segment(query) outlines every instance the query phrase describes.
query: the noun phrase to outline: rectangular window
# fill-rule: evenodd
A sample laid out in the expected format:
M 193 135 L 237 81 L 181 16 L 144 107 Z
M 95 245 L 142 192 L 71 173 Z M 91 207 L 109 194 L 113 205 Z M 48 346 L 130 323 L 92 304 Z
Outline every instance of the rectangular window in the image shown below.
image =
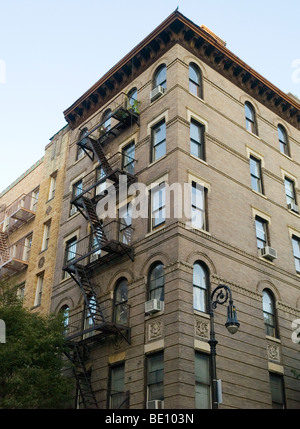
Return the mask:
M 66 242 L 65 255 L 65 265 L 67 265 L 76 259 L 77 238 L 76 236 L 75 236 Z
M 152 229 L 154 229 L 164 224 L 165 223 L 166 209 L 166 192 L 165 185 L 166 184 L 162 183 L 156 187 L 151 190 L 151 225 Z
M 285 407 L 285 396 L 283 378 L 282 376 L 276 374 L 270 373 L 270 384 L 271 390 L 272 404 L 272 408 L 275 409 L 284 409 Z
M 163 121 L 158 124 L 152 128 L 152 137 L 151 135 L 152 145 L 151 162 L 153 162 L 157 160 L 166 154 L 166 126 L 165 121 Z
M 195 401 L 196 409 L 211 409 L 211 397 L 210 366 L 210 356 L 196 352 L 195 355 Z
M 75 161 L 79 160 L 80 159 L 84 156 L 84 151 L 82 147 L 78 145 L 77 146 L 76 153 L 76 157 Z
M 295 265 L 297 273 L 299 273 L 300 275 L 300 238 L 295 236 L 292 236 L 292 240 L 293 250 Z
M 262 177 L 261 170 L 261 161 L 258 159 L 252 156 L 250 156 L 250 163 L 251 183 L 252 189 L 257 192 L 262 193 L 263 193 Z
M 32 244 L 33 234 L 29 234 L 25 239 L 24 243 L 23 258 L 24 261 L 29 261 L 30 253 Z
M 135 146 L 134 141 L 124 147 L 122 151 L 122 168 L 126 173 L 134 175 L 135 159 L 134 160 L 135 154 Z
M 110 368 L 110 384 L 109 407 L 111 409 L 119 409 L 128 408 L 126 395 L 124 391 L 124 378 L 125 364 L 120 364 Z
M 82 180 L 80 180 L 74 184 L 72 188 L 72 199 L 74 199 L 78 196 L 83 192 L 83 184 Z M 70 216 L 71 216 L 77 212 L 77 208 L 75 205 L 71 204 L 70 211 Z
M 268 223 L 265 219 L 261 218 L 258 216 L 256 216 L 255 219 L 256 234 L 257 242 L 257 249 L 261 249 L 267 246 L 268 244 L 268 233 L 267 229 Z
M 119 209 L 120 232 L 120 242 L 129 245 L 131 244 L 132 234 L 132 230 L 131 226 L 132 220 L 132 211 L 131 206 L 132 205 L 128 204 Z
M 96 183 L 100 181 L 102 182 L 98 184 L 97 185 L 95 191 L 95 195 L 99 195 L 105 191 L 106 187 L 106 182 L 105 180 L 101 181 L 106 177 L 106 174 L 102 166 L 101 165 L 96 168 Z
M 284 182 L 285 184 L 285 189 L 287 205 L 292 204 L 296 204 L 295 191 L 295 186 L 294 181 L 286 177 L 285 178 Z
M 53 199 L 55 195 L 56 185 L 57 174 L 55 172 L 50 178 L 50 185 L 48 199 L 49 200 Z
M 37 206 L 39 195 L 39 188 L 38 188 L 33 191 L 32 190 L 31 197 L 31 203 L 30 210 L 36 212 Z
M 18 286 L 17 293 L 17 297 L 22 301 L 23 301 L 25 294 L 25 282 L 23 283 L 22 284 Z
M 191 206 L 191 222 L 193 227 L 198 228 L 203 230 L 207 230 L 206 211 L 206 189 L 200 184 L 193 181 L 192 183 Z
M 203 160 L 204 160 L 204 127 L 203 125 L 196 122 L 196 121 L 192 120 L 190 124 L 190 145 L 191 155 L 192 155 Z
M 43 251 L 47 249 L 48 249 L 48 247 L 50 236 L 50 229 L 51 221 L 50 221 L 44 224 L 43 240 L 42 243 L 42 248 L 41 250 Z
M 37 282 L 35 298 L 34 305 L 35 307 L 41 305 L 42 293 L 44 278 L 44 273 L 37 275 Z
M 147 401 L 160 400 L 164 400 L 164 387 L 163 383 L 164 375 L 164 357 L 163 352 L 159 352 L 148 356 L 147 359 Z

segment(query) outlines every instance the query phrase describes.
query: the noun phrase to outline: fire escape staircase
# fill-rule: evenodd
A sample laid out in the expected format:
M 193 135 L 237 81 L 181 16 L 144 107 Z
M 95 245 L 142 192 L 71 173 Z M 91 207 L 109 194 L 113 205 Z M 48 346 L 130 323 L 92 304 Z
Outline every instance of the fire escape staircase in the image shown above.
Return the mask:
M 130 328 L 116 323 L 113 321 L 109 322 L 102 311 L 94 286 L 89 278 L 93 275 L 93 269 L 89 269 L 92 263 L 86 264 L 86 257 L 92 254 L 95 249 L 107 252 L 107 260 L 117 255 L 126 254 L 133 260 L 133 252 L 131 248 L 119 240 L 112 240 L 108 238 L 103 224 L 96 212 L 96 201 L 91 196 L 90 192 L 86 192 L 88 196 L 83 192 L 71 201 L 88 221 L 90 225 L 92 235 L 96 242 L 94 250 L 82 255 L 64 268 L 78 285 L 83 296 L 86 310 L 90 322 L 88 327 L 66 336 L 71 351 L 65 354 L 73 365 L 73 369 L 83 404 L 85 408 L 98 408 L 97 402 L 88 371 L 85 366 L 82 356 L 83 347 L 89 348 L 92 343 L 101 337 L 111 335 L 121 335 L 130 345 Z M 139 115 L 134 112 L 130 112 L 122 105 L 110 115 L 118 121 L 117 125 L 104 131 L 98 139 L 91 138 L 91 134 L 103 124 L 99 124 L 86 136 L 77 143 L 93 161 L 96 158 L 103 169 L 105 176 L 117 184 L 119 171 L 113 170 L 104 153 L 103 144 L 118 135 L 128 125 L 138 122 Z M 89 190 L 97 185 L 93 184 Z
M 68 358 L 72 365 L 72 369 L 76 382 L 76 389 L 79 394 L 79 400 L 83 405 L 84 409 L 98 409 L 98 403 L 92 386 L 90 374 L 86 366 L 84 357 L 84 353 L 86 349 L 81 347 L 77 343 L 73 343 L 69 346 L 69 350 L 65 352 L 66 357 Z

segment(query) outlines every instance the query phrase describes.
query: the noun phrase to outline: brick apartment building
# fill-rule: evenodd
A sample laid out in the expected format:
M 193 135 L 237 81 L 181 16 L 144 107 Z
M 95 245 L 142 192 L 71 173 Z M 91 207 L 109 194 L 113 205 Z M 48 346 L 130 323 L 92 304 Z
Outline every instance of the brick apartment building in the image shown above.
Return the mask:
M 176 10 L 68 109 L 64 113 L 68 125 L 53 138 L 64 148 L 57 156 L 57 165 L 52 168 L 50 151 L 48 147 L 48 168 L 44 168 L 45 189 L 50 193 L 53 173 L 60 177 L 60 186 L 55 189 L 56 205 L 39 199 L 40 215 L 36 233 L 38 250 L 30 259 L 34 276 L 53 274 L 45 301 L 51 312 L 65 311 L 66 317 L 66 338 L 71 347 L 69 356 L 77 383 L 74 408 L 151 408 L 186 409 L 214 407 L 212 372 L 214 361 L 209 340 L 211 331 L 210 296 L 220 284 L 230 288 L 240 325 L 234 336 L 226 330 L 226 305 L 217 305 L 213 312 L 217 349 L 216 363 L 217 379 L 222 380 L 222 401 L 218 408 L 300 408 L 300 385 L 294 374 L 300 367 L 295 321 L 300 318 L 300 217 L 299 213 L 300 101 L 282 92 L 229 51 L 225 43 L 204 26 L 199 27 Z M 40 255 L 45 225 L 54 214 L 56 229 L 48 231 L 49 249 Z M 104 219 L 103 212 L 115 198 L 116 210 Z M 191 210 L 180 213 L 181 201 Z M 46 265 L 38 269 L 42 256 Z M 126 180 L 126 199 L 122 180 Z M 27 297 L 33 299 L 32 290 Z

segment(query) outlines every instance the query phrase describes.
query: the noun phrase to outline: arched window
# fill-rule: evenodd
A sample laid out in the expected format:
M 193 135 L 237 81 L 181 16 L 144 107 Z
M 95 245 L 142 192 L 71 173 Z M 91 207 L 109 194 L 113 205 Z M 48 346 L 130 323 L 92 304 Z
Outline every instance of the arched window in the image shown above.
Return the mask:
M 114 293 L 114 322 L 117 324 L 123 325 L 127 325 L 128 321 L 128 291 L 127 280 L 123 278 L 119 280 L 115 288 Z
M 153 88 L 156 88 L 157 86 L 161 86 L 165 89 L 166 89 L 167 81 L 167 71 L 165 63 L 156 70 L 153 81 Z
M 278 125 L 278 134 L 279 142 L 280 152 L 288 156 L 290 155 L 289 151 L 289 147 L 287 134 L 285 129 L 282 125 Z
M 164 267 L 162 263 L 158 262 L 153 265 L 149 272 L 148 279 L 148 290 L 149 300 L 156 299 L 161 300 L 159 301 L 164 301 Z
M 257 131 L 256 118 L 255 111 L 252 105 L 248 102 L 246 102 L 245 105 L 245 113 L 246 125 L 246 129 L 252 133 L 257 135 L 258 134 Z
M 83 147 L 87 144 L 88 140 L 86 137 L 88 134 L 88 128 L 85 127 L 82 131 L 81 131 L 77 148 L 76 159 L 76 161 L 80 159 L 80 158 L 84 156 L 84 152 Z
M 202 98 L 202 81 L 201 72 L 199 68 L 196 64 L 190 62 L 189 67 L 189 91 L 193 94 L 197 96 Z
M 129 103 L 131 106 L 135 106 L 134 105 L 137 100 L 137 88 L 135 87 L 133 88 L 129 91 L 127 95 Z
M 275 301 L 274 296 L 271 291 L 270 291 L 266 289 L 264 290 L 263 291 L 263 312 L 265 328 L 265 334 L 273 337 L 277 337 L 278 336 L 278 332 L 276 324 L 275 305 Z
M 104 113 L 102 117 L 102 125 L 101 129 L 106 132 L 110 130 L 111 126 L 111 109 L 107 109 Z
M 68 305 L 63 305 L 65 306 L 61 307 L 60 312 L 62 314 L 63 318 L 64 330 L 65 334 L 67 333 L 69 325 L 69 317 L 70 309 Z
M 209 283 L 209 273 L 207 268 L 204 264 L 200 262 L 196 262 L 193 267 L 193 303 L 194 309 L 203 312 L 208 312 L 208 305 Z

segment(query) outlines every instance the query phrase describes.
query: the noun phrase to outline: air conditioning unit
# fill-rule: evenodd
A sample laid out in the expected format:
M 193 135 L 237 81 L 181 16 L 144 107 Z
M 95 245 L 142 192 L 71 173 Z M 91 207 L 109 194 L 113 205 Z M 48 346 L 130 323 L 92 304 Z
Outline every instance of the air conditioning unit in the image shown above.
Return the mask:
M 147 409 L 163 409 L 163 401 L 159 400 L 154 400 L 150 401 L 147 401 Z
M 72 205 L 70 211 L 70 216 L 74 215 L 78 211 L 76 206 L 74 205 Z
M 145 305 L 145 313 L 147 314 L 151 314 L 157 312 L 162 311 L 164 307 L 164 302 L 157 299 L 153 299 L 151 300 L 146 302 Z
M 151 102 L 155 101 L 157 99 L 165 93 L 165 89 L 160 85 L 157 86 L 157 87 L 153 89 L 150 93 L 150 96 Z
M 295 203 L 291 203 L 289 204 L 288 205 L 288 209 L 296 213 L 299 213 L 299 208 Z
M 264 247 L 265 248 L 260 249 L 260 256 L 264 258 L 272 261 L 273 260 L 277 258 L 277 251 L 274 249 L 268 246 Z

